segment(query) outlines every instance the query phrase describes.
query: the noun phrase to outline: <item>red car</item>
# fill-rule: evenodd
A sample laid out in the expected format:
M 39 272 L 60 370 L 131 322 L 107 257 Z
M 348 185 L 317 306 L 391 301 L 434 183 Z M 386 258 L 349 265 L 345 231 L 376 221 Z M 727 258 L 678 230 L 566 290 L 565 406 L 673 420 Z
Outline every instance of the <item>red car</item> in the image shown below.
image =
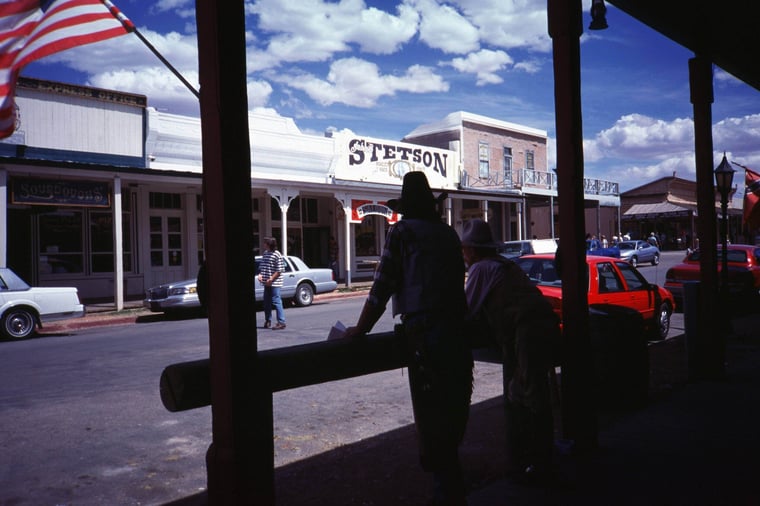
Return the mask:
M 670 318 L 675 307 L 674 298 L 668 290 L 648 282 L 640 272 L 626 261 L 616 258 L 596 256 L 587 256 L 588 274 L 588 305 L 607 305 L 622 306 L 638 311 L 643 318 L 645 330 L 652 341 L 666 338 L 670 327 Z M 561 281 L 557 273 L 554 255 L 526 255 L 514 260 L 537 285 L 545 297 L 550 299 L 561 318 Z
M 760 288 L 760 247 L 752 245 L 732 244 L 727 246 L 728 274 L 728 287 L 731 294 L 743 294 L 752 291 L 756 294 Z M 686 256 L 683 262 L 672 267 L 666 272 L 665 288 L 671 291 L 680 306 L 683 300 L 683 282 L 688 281 L 698 281 L 700 277 L 700 250 L 697 249 Z M 716 259 L 718 272 L 722 271 L 722 248 L 718 246 Z

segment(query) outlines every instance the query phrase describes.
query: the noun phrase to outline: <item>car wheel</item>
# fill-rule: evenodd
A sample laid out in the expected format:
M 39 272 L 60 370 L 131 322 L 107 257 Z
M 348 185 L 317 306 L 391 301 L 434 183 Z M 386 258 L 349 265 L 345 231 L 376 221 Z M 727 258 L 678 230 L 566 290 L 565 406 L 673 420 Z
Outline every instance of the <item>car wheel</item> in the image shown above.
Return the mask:
M 30 309 L 22 308 L 12 308 L 3 315 L 2 322 L 2 334 L 9 339 L 23 339 L 28 337 L 34 332 L 36 324 L 36 318 Z
M 653 266 L 657 266 L 659 264 L 660 258 L 659 254 L 655 254 L 651 262 L 651 263 Z
M 295 304 L 299 307 L 303 307 L 308 306 L 312 304 L 314 295 L 312 287 L 307 283 L 302 283 L 297 287 L 294 299 Z
M 636 257 L 635 255 L 631 257 L 630 261 L 630 265 L 634 266 L 632 267 L 637 267 L 638 263 L 637 255 Z
M 671 309 L 668 303 L 662 303 L 653 323 L 653 328 L 651 334 L 652 340 L 662 340 L 666 338 L 670 329 Z

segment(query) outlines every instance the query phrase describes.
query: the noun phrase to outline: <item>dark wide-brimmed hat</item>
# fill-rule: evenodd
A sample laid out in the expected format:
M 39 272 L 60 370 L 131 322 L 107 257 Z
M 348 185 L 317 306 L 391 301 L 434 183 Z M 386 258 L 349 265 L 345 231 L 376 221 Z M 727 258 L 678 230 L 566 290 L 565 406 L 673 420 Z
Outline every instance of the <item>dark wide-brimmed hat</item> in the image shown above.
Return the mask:
M 404 215 L 419 214 L 429 214 L 435 212 L 437 201 L 432 192 L 424 172 L 414 171 L 408 173 L 404 176 L 401 196 L 397 199 L 392 199 L 387 202 L 387 206 L 396 212 Z
M 464 224 L 461 240 L 462 246 L 481 248 L 497 248 L 499 243 L 494 242 L 490 226 L 486 222 L 481 219 L 472 219 Z

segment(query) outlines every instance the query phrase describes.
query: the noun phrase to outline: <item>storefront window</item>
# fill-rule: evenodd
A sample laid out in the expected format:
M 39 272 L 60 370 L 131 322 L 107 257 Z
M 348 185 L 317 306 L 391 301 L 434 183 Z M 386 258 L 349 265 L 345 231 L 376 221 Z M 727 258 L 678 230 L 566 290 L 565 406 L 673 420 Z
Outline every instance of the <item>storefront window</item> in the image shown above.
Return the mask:
M 109 273 L 114 271 L 113 222 L 112 212 L 90 212 L 90 249 L 92 272 L 97 273 Z M 130 215 L 122 212 L 122 232 L 123 267 L 124 272 L 132 272 L 131 252 Z
M 40 274 L 52 274 L 83 273 L 83 213 L 79 211 L 62 211 L 39 215 L 39 270 Z

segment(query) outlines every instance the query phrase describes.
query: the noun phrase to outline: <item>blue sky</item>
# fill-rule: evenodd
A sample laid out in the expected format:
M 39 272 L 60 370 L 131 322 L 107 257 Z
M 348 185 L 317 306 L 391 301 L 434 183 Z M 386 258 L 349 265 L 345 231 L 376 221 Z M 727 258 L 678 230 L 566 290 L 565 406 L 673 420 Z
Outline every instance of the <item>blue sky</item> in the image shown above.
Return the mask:
M 462 110 L 548 131 L 550 141 L 549 162 L 553 168 L 555 131 L 551 42 L 546 27 L 546 0 L 414 0 L 392 1 L 257 0 L 246 2 L 249 108 L 269 108 L 281 115 L 292 117 L 303 132 L 322 134 L 327 128 L 350 129 L 356 134 L 398 140 L 421 124 L 439 120 L 451 112 Z M 671 174 L 695 180 L 692 106 L 689 101 L 688 60 L 695 55 L 608 5 L 608 30 L 584 32 L 581 43 L 585 175 L 619 182 L 623 191 Z M 169 113 L 198 116 L 197 100 L 133 34 L 120 38 L 66 51 L 27 66 L 21 75 L 145 94 L 150 106 Z M 729 159 L 760 171 L 760 92 L 715 67 L 713 107 L 715 166 L 725 150 Z M 192 83 L 197 83 L 197 47 L 194 0 L 113 0 L 150 42 Z M 588 27 L 590 0 L 584 0 L 584 28 Z M 734 179 L 742 193 L 743 178 Z

